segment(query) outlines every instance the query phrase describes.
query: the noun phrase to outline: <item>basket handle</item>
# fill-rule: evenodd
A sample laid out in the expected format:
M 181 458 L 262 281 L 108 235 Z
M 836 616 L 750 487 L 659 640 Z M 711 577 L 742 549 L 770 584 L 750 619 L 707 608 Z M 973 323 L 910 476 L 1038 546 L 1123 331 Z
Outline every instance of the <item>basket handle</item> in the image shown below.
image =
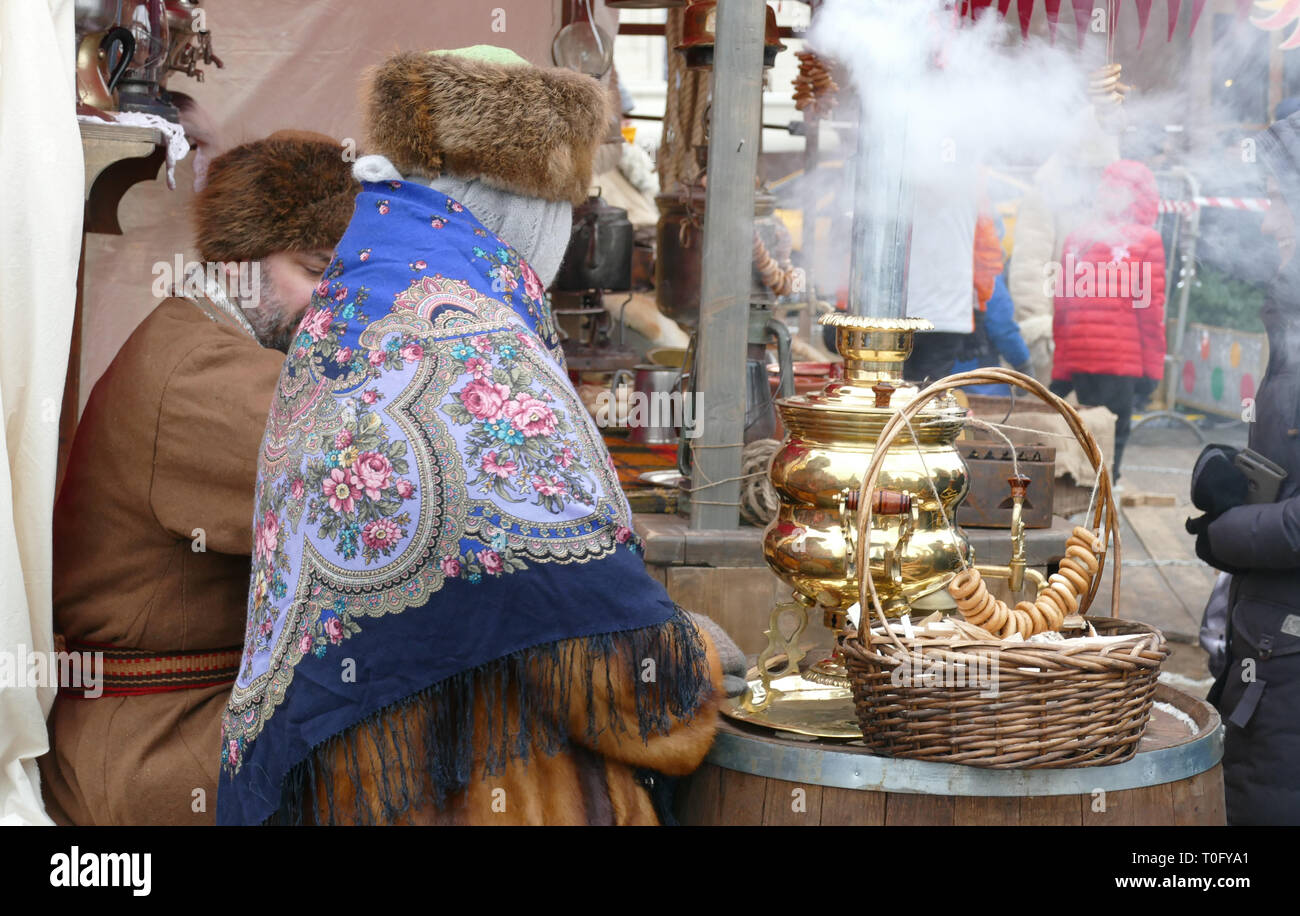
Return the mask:
M 899 434 L 925 405 L 946 391 L 975 384 L 1004 383 L 1023 389 L 1053 407 L 1066 421 L 1071 431 L 1083 447 L 1098 477 L 1098 499 L 1093 511 L 1092 528 L 1104 530 L 1098 572 L 1093 578 L 1087 595 L 1080 598 L 1080 614 L 1086 612 L 1095 597 L 1107 559 L 1106 543 L 1113 542 L 1111 617 L 1117 616 L 1120 587 L 1121 549 L 1119 527 L 1109 474 L 1099 447 L 1074 408 L 1033 378 L 1014 371 L 1000 368 L 983 368 L 946 376 L 919 392 L 916 398 L 895 412 L 885 425 L 877 439 L 870 464 L 862 479 L 858 497 L 858 528 L 855 548 L 859 582 L 859 604 L 864 610 L 870 605 L 891 640 L 900 651 L 906 651 L 885 616 L 870 570 L 869 559 L 872 512 L 879 509 L 868 496 L 874 490 L 885 456 Z

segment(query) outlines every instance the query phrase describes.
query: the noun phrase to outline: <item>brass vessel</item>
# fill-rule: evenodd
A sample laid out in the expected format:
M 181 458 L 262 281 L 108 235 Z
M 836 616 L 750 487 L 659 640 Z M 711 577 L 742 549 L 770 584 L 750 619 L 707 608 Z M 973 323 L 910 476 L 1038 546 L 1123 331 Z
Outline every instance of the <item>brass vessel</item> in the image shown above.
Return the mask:
M 838 349 L 845 359 L 844 379 L 831 382 L 819 393 L 780 400 L 777 404 L 788 436 L 771 463 L 770 478 L 782 501 L 775 521 L 765 530 L 764 557 L 775 572 L 806 600 L 835 611 L 858 601 L 858 575 L 853 568 L 855 507 L 847 504 L 856 497 L 880 431 L 896 410 L 916 395 L 918 389 L 902 381 L 902 363 L 911 350 L 912 332 L 930 327 L 927 322 L 914 319 L 888 320 L 835 316 Z M 968 487 L 967 470 L 954 443 L 962 428 L 965 410 L 949 397 L 937 409 L 924 411 L 913 425 L 920 447 L 905 433 L 884 461 L 879 489 L 907 496 L 908 511 L 887 514 L 878 508 L 868 556 L 876 587 L 894 617 L 904 613 L 910 603 L 939 591 L 961 567 L 961 556 L 970 557 L 965 537 L 950 524 Z
M 826 657 L 807 665 L 800 643 L 812 612 L 820 609 L 823 623 L 837 634 L 844 628 L 846 611 L 858 601 L 859 575 L 855 567 L 857 496 L 881 429 L 897 409 L 916 396 L 918 389 L 902 380 L 903 362 L 911 352 L 913 333 L 932 327 L 922 319 L 885 319 L 832 314 L 821 321 L 836 327 L 837 346 L 845 361 L 844 379 L 831 381 L 821 392 L 777 401 L 788 437 L 771 462 L 770 477 L 781 501 L 777 517 L 765 531 L 764 552 L 769 566 L 794 589 L 794 601 L 772 609 L 767 646 L 750 675 L 750 690 L 727 710 L 733 717 L 774 728 L 825 737 L 860 737 L 845 669 L 836 649 Z M 956 510 L 968 487 L 967 471 L 956 445 L 966 412 L 947 394 L 919 414 L 912 424 L 916 439 L 904 432 L 887 456 L 873 497 L 873 525 L 867 562 L 886 614 L 896 617 L 915 610 L 956 610 L 945 586 L 965 563 L 975 562 L 966 539 L 954 522 Z

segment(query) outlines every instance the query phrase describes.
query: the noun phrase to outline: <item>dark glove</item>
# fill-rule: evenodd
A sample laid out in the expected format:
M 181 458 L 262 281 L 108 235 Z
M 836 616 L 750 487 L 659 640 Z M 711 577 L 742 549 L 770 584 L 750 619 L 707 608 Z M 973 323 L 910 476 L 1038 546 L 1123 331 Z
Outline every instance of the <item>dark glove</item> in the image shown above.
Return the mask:
M 1246 476 L 1232 461 L 1238 450 L 1229 446 L 1212 444 L 1206 446 L 1199 455 L 1193 470 L 1191 485 L 1191 498 L 1194 506 L 1206 513 L 1212 521 L 1228 509 L 1246 503 L 1248 484 Z
M 1208 514 L 1194 518 L 1188 518 L 1185 523 L 1185 530 L 1196 537 L 1195 550 L 1197 557 L 1212 567 L 1231 574 L 1240 574 L 1241 570 L 1229 566 L 1216 558 L 1212 553 L 1209 529 L 1214 519 Z
M 1013 367 L 1013 370 L 1023 375 L 1030 377 L 1034 377 L 1033 368 L 1031 363 L 1027 362 Z
M 695 624 L 708 635 L 719 655 L 724 677 L 724 687 L 729 697 L 740 696 L 747 687 L 746 677 L 748 666 L 745 655 L 716 621 L 706 615 L 690 612 L 690 617 Z

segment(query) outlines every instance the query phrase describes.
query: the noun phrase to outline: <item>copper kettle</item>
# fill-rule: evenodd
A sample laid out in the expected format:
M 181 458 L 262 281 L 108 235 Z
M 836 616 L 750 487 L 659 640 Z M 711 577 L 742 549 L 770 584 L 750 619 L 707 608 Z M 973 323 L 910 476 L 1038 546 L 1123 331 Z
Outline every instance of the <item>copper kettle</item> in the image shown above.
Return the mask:
M 675 48 L 684 55 L 688 69 L 712 69 L 716 34 L 717 0 L 694 0 L 683 12 L 683 22 L 682 43 Z M 765 4 L 766 11 L 763 68 L 769 68 L 774 65 L 777 54 L 786 47 L 780 40 L 780 35 L 774 10 Z
M 130 30 L 122 27 L 113 27 L 104 32 L 95 32 L 81 36 L 78 47 L 76 76 L 79 102 L 106 111 L 116 110 L 114 91 L 130 65 L 135 51 L 135 39 Z

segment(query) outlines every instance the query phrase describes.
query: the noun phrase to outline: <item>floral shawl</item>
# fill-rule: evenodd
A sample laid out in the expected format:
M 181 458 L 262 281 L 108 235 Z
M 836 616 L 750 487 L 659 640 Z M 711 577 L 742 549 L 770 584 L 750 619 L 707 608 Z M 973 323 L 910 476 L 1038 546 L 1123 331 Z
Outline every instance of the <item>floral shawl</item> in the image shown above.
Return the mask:
M 432 744 L 400 748 L 396 780 L 385 777 L 383 807 L 391 814 L 427 797 L 439 802 L 466 785 L 476 764 L 492 770 L 539 747 L 553 753 L 567 742 L 564 708 L 570 688 L 596 692 L 590 668 L 575 671 L 574 639 L 585 653 L 657 659 L 661 688 L 637 688 L 641 736 L 669 729 L 672 716 L 689 717 L 711 691 L 702 646 L 689 621 L 645 570 L 609 454 L 567 377 L 557 331 L 535 272 L 458 202 L 422 184 L 391 181 L 364 184 L 350 224 L 300 326 L 279 380 L 260 454 L 251 584 L 243 662 L 223 720 L 218 821 L 230 824 L 299 816 L 303 792 L 315 789 L 318 753 L 375 725 L 385 709 L 422 709 Z M 493 737 L 488 761 L 474 761 L 472 698 L 497 702 L 510 679 L 526 671 L 551 687 L 530 692 L 523 712 Z M 590 721 L 591 736 L 611 724 Z

